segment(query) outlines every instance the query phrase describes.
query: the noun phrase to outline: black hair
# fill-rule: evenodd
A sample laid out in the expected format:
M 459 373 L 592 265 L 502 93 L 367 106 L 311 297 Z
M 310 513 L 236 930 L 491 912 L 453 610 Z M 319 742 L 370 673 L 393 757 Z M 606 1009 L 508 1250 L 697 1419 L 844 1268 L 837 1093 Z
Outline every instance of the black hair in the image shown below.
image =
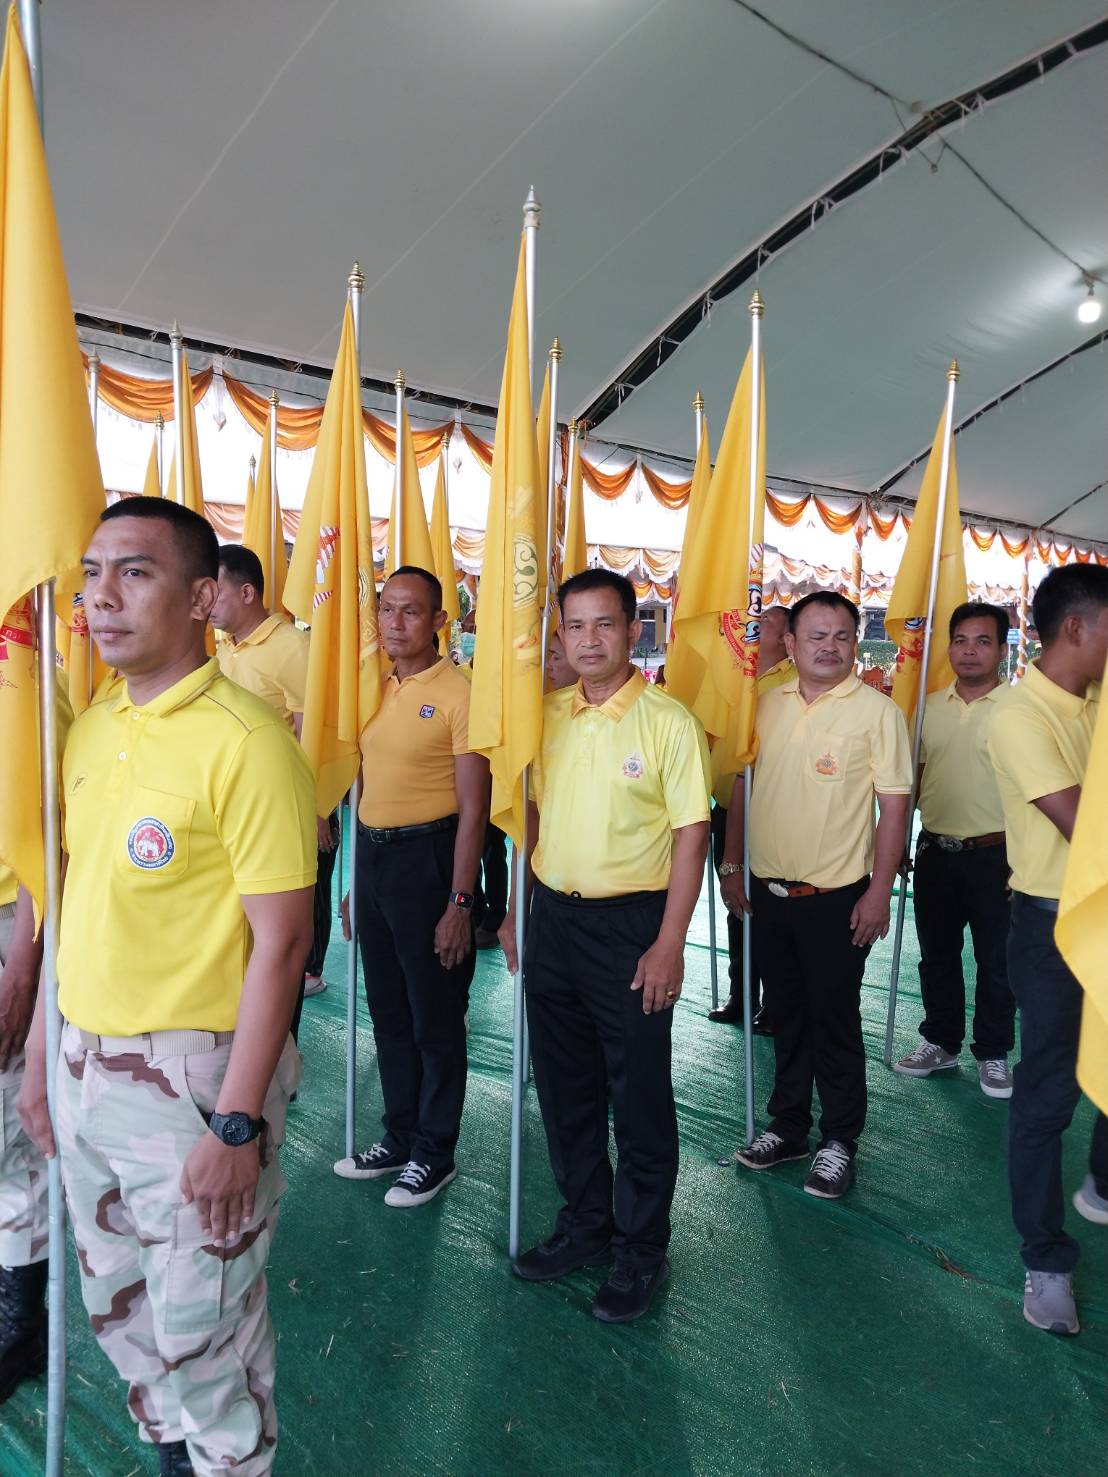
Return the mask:
M 979 601 L 970 601 L 959 605 L 952 613 L 949 622 L 949 635 L 952 640 L 958 628 L 963 624 L 974 619 L 990 619 L 996 623 L 998 645 L 1006 646 L 1010 624 L 1008 612 L 1002 607 Z
M 400 576 L 414 576 L 420 578 L 427 584 L 431 591 L 433 599 L 432 609 L 434 614 L 443 609 L 443 592 L 441 582 L 433 573 L 419 566 L 401 565 L 387 579 L 391 579 Z
M 264 599 L 264 575 L 260 560 L 254 551 L 242 545 L 226 544 L 219 548 L 219 565 L 238 585 L 249 584 L 257 591 L 259 599 Z
M 99 514 L 101 523 L 125 517 L 164 521 L 171 526 L 185 577 L 189 580 L 204 578 L 217 579 L 219 567 L 219 545 L 214 529 L 206 519 L 183 505 L 169 499 L 144 496 L 122 498 Z
M 620 603 L 629 624 L 637 618 L 637 601 L 634 588 L 630 580 L 624 576 L 603 568 L 590 568 L 580 572 L 563 582 L 557 593 L 559 608 L 564 622 L 567 597 L 572 595 L 600 589 L 610 589 L 615 591 L 619 597 Z
M 1066 618 L 1076 614 L 1088 619 L 1108 605 L 1108 568 L 1091 563 L 1067 565 L 1050 570 L 1039 585 L 1032 601 L 1033 620 L 1041 643 L 1045 648 L 1055 640 Z
M 818 605 L 843 610 L 851 615 L 856 635 L 860 624 L 860 612 L 858 606 L 838 592 L 830 590 L 818 590 L 800 599 L 788 612 L 789 630 L 795 635 L 799 617 L 805 609 Z

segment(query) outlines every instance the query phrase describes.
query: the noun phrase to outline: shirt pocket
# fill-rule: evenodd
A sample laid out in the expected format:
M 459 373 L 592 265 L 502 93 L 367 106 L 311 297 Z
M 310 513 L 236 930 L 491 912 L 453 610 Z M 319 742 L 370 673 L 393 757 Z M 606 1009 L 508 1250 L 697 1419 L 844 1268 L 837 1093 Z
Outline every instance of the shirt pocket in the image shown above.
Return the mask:
M 195 803 L 193 799 L 146 787 L 137 786 L 130 789 L 125 800 L 119 807 L 120 819 L 113 846 L 113 867 L 116 874 L 132 878 L 145 873 L 153 879 L 171 880 L 181 876 L 188 868 Z
M 853 738 L 828 732 L 814 732 L 809 736 L 804 755 L 805 775 L 810 782 L 822 785 L 841 785 L 850 768 L 856 742 Z

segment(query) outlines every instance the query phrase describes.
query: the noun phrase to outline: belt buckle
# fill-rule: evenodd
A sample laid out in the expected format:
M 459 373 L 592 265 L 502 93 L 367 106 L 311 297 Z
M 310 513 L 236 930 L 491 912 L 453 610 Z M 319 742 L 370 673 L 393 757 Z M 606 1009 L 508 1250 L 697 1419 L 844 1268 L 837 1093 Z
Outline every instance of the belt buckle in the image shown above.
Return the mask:
M 954 853 L 960 852 L 964 849 L 962 841 L 958 838 L 950 836 L 936 836 L 939 846 L 946 851 Z
M 770 881 L 767 885 L 769 891 L 776 896 L 782 898 L 788 898 L 790 895 L 788 888 L 781 883 Z

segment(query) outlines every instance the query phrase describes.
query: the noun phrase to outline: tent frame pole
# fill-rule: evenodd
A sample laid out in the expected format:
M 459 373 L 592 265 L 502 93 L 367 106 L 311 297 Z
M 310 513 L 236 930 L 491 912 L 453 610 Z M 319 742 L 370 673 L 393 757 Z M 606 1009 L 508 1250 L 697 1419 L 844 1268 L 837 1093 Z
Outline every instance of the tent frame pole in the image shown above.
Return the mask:
M 357 1032 L 357 847 L 356 820 L 361 790 L 360 765 L 349 790 L 347 818 L 349 865 L 348 907 L 349 933 L 347 956 L 346 1080 L 345 1087 L 345 1151 L 348 1158 L 354 1156 L 356 1144 Z M 366 281 L 357 261 L 348 277 L 348 301 L 352 311 L 355 345 L 358 367 L 360 405 L 362 292 Z

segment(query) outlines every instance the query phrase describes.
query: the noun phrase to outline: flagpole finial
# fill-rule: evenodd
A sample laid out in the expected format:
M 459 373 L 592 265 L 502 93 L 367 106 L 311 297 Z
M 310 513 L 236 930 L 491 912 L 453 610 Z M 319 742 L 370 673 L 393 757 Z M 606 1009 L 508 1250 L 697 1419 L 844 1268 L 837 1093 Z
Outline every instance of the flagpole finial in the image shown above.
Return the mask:
M 94 347 L 88 355 L 88 367 L 90 371 L 100 366 L 101 360 L 97 351 Z
M 452 430 L 448 429 L 443 436 L 441 449 L 444 454 L 448 451 L 452 437 Z
M 366 278 L 360 267 L 359 262 L 355 261 L 351 270 L 348 276 L 348 286 L 353 290 L 359 292 L 364 289 Z
M 533 186 L 530 186 L 523 208 L 524 229 L 531 228 L 538 229 L 541 221 L 541 206 L 537 199 Z
M 957 381 L 960 377 L 960 369 L 957 360 L 953 360 L 947 372 L 947 379 L 950 381 Z
M 159 431 L 164 429 L 165 421 L 163 413 L 159 410 L 156 414 L 155 419 L 155 425 Z
M 249 459 L 249 464 L 251 476 L 253 476 L 255 472 L 257 464 L 256 459 L 252 454 Z
M 275 389 L 270 393 L 269 402 L 275 409 L 279 404 L 279 397 Z
M 570 418 L 567 429 L 570 435 L 576 435 L 578 428 L 578 423 L 576 418 Z
M 560 361 L 563 356 L 563 351 L 559 340 L 556 336 L 549 351 L 549 358 L 553 360 Z
M 698 390 L 694 398 L 693 405 L 694 411 L 703 411 L 705 407 L 705 401 L 702 393 Z
M 748 310 L 752 316 L 759 318 L 764 317 L 765 306 L 764 302 L 758 289 L 755 289 L 751 300 L 748 306 Z
M 406 380 L 403 372 L 398 370 L 393 381 L 395 389 L 402 393 L 406 387 Z
M 179 322 L 175 319 L 170 330 L 169 336 L 170 342 L 175 348 L 181 345 L 183 338 Z

